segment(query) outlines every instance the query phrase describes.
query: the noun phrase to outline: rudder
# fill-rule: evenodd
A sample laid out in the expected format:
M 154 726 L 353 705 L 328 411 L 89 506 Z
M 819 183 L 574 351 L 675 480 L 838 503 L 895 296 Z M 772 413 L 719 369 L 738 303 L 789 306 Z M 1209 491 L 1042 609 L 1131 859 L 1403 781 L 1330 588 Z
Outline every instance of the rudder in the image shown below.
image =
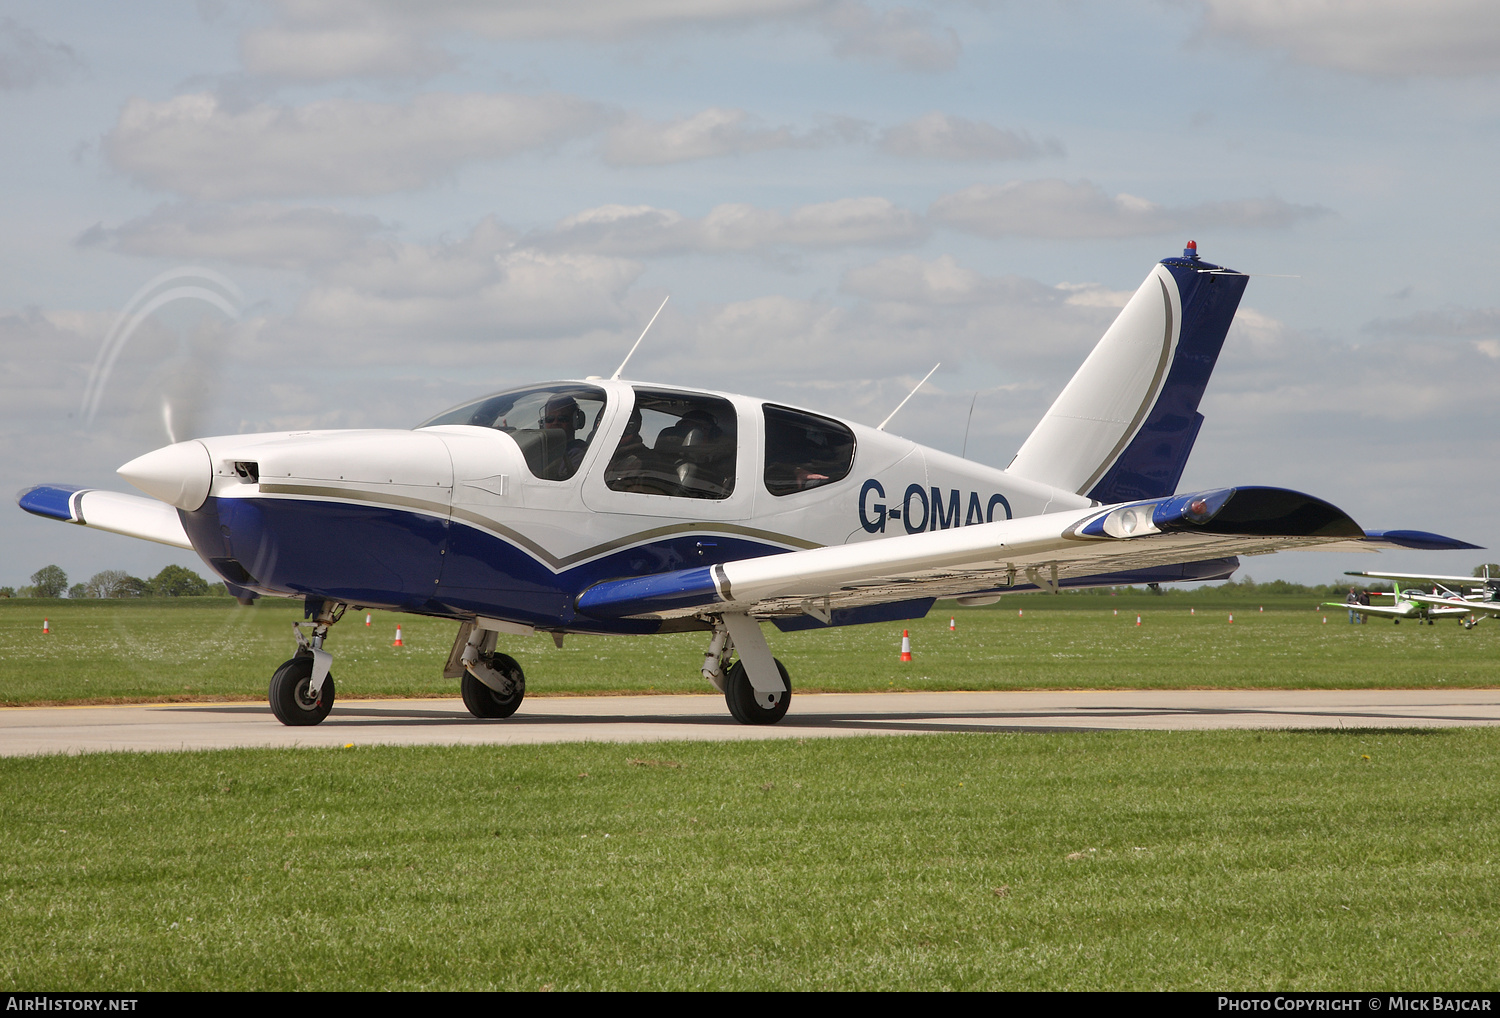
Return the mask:
M 1200 260 L 1192 241 L 1181 258 L 1166 258 L 1154 268 L 1034 430 L 1006 471 L 1083 495 L 1104 504 L 1168 495 L 1174 492 L 1203 420 L 1197 410 L 1248 279 L 1245 275 Z

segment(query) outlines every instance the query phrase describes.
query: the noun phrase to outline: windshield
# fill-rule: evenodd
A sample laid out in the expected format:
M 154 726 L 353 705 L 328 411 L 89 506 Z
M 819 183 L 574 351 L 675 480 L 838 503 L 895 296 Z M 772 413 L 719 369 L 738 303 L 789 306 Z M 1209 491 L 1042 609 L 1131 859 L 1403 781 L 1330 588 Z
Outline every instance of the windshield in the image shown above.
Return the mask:
M 521 448 L 529 469 L 538 479 L 567 480 L 576 473 L 597 430 L 606 404 L 606 394 L 601 388 L 575 383 L 558 383 L 498 393 L 453 408 L 422 423 L 419 428 L 441 425 L 464 425 L 492 428 L 510 434 Z

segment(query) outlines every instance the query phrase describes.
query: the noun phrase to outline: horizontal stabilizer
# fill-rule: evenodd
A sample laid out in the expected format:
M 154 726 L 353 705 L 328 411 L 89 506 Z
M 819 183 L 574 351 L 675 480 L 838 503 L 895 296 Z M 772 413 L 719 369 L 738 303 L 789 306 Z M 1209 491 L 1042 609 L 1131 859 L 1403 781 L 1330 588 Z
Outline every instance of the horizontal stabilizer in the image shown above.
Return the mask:
M 57 485 L 40 485 L 22 491 L 17 500 L 21 508 L 35 515 L 156 542 L 188 550 L 193 550 L 175 507 L 152 498 L 109 491 Z
M 596 584 L 577 598 L 577 611 L 597 618 L 678 617 L 737 610 L 765 618 L 805 615 L 829 619 L 837 611 L 929 597 L 950 597 L 1029 586 L 1057 590 L 1083 577 L 1100 578 L 1186 563 L 1222 562 L 1235 556 L 1306 547 L 1363 545 L 1366 533 L 1340 509 L 1313 497 L 1281 489 L 1251 487 L 1186 494 L 1160 500 L 1074 510 L 848 545 L 817 548 Z

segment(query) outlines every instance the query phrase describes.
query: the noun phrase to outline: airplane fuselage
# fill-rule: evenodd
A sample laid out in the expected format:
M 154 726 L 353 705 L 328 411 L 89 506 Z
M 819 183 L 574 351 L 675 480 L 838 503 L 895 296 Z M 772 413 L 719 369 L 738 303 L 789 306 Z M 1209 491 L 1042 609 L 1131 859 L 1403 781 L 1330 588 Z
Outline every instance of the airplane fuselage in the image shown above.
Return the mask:
M 178 449 L 170 471 L 201 470 L 206 483 L 168 491 L 197 553 L 230 584 L 255 593 L 305 597 L 460 619 L 478 616 L 556 632 L 644 632 L 707 627 L 701 620 L 598 620 L 575 612 L 576 596 L 598 582 L 830 545 L 848 544 L 1089 506 L 1090 500 L 864 426 L 744 396 L 617 381 L 545 383 L 528 391 L 585 394 L 576 427 L 549 436 L 533 415 L 488 424 L 435 423 L 412 430 L 307 431 L 206 438 L 149 454 L 140 462 Z M 691 424 L 695 399 L 718 415 L 718 475 L 697 487 L 674 479 L 694 467 L 672 462 L 682 448 L 651 450 L 640 438 L 640 407 L 666 423 L 675 412 Z M 849 622 L 919 617 L 931 599 L 873 607 Z M 656 459 L 622 482 L 622 451 L 633 441 Z M 554 451 L 571 445 L 576 465 L 544 460 L 549 439 Z M 645 437 L 669 447 L 671 427 Z

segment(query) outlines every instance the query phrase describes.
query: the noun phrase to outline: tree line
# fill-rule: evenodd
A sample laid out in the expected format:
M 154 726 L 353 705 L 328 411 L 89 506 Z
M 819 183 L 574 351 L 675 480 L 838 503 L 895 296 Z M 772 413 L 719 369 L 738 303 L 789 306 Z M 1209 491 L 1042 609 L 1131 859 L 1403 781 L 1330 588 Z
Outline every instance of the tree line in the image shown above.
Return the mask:
M 45 566 L 30 576 L 31 585 L 18 588 L 0 587 L 0 597 L 73 598 L 129 598 L 225 595 L 228 589 L 221 583 L 210 583 L 193 571 L 179 565 L 168 565 L 149 580 L 136 577 L 123 570 L 107 570 L 99 572 L 86 581 L 69 585 L 67 573 L 56 564 Z
M 1343 600 L 1351 587 L 1365 591 L 1391 593 L 1394 585 L 1389 581 L 1374 581 L 1360 577 L 1347 577 L 1322 585 L 1307 585 L 1281 580 L 1258 582 L 1247 574 L 1239 579 L 1220 583 L 1205 584 L 1195 588 L 1162 588 L 1153 584 L 1146 587 L 1125 586 L 1088 588 L 1063 592 L 1084 595 L 1151 594 L 1181 596 L 1188 595 L 1197 596 L 1204 595 L 1228 597 L 1292 595 L 1304 595 L 1323 600 Z M 1474 567 L 1470 573 L 1477 581 L 1487 577 L 1500 578 L 1500 564 L 1489 563 Z M 1423 586 L 1420 584 L 1404 583 L 1402 587 Z

